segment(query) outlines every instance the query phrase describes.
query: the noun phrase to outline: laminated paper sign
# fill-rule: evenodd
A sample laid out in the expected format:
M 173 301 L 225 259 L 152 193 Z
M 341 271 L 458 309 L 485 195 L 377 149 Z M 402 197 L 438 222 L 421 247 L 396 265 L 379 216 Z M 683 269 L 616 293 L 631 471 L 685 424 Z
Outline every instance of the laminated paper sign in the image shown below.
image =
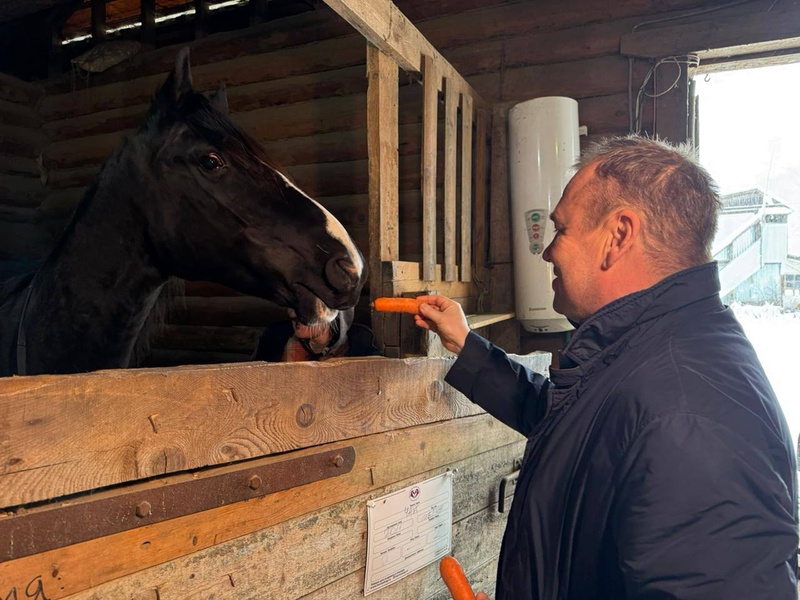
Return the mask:
M 451 549 L 452 519 L 452 471 L 379 498 L 367 502 L 368 530 L 367 556 L 364 592 L 365 596 L 397 581 L 410 574 L 447 555 Z

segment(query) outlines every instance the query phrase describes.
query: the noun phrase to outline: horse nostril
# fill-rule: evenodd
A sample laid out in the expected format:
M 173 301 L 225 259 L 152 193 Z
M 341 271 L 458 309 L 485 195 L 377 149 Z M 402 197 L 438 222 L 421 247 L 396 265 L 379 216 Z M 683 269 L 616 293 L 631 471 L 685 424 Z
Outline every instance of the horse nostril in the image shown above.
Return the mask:
M 354 286 L 358 280 L 358 270 L 355 264 L 348 258 L 332 258 L 327 263 L 325 269 L 326 278 L 331 286 L 338 290 L 350 288 Z

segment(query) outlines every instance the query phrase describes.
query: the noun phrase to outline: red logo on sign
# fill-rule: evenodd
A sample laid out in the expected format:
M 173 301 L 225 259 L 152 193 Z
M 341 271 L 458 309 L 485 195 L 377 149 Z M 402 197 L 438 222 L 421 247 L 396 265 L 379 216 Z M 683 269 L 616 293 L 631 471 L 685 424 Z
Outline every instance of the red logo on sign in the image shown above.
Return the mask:
M 409 495 L 410 499 L 414 500 L 419 496 L 420 492 L 420 488 L 418 487 L 414 487 L 410 489 Z

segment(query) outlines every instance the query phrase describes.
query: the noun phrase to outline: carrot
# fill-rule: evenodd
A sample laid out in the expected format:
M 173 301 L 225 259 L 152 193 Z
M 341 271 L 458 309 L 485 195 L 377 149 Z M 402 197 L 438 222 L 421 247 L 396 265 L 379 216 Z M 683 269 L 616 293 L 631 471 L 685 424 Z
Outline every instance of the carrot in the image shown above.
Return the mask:
M 445 556 L 440 562 L 439 567 L 441 576 L 453 599 L 454 600 L 476 600 L 476 596 L 469 583 L 459 562 L 453 556 Z
M 372 304 L 375 310 L 382 312 L 398 312 L 412 314 L 418 314 L 420 301 L 413 298 L 380 297 L 375 299 Z

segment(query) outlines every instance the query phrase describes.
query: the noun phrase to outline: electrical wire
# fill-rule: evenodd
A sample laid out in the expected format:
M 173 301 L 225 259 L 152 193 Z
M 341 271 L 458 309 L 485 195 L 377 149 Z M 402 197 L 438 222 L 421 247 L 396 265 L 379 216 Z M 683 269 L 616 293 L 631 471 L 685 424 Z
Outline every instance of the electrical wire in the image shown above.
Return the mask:
M 631 131 L 637 134 L 641 133 L 643 105 L 643 98 L 646 97 L 655 99 L 663 96 L 676 88 L 679 84 L 682 77 L 683 71 L 682 64 L 690 68 L 699 66 L 699 57 L 695 54 L 685 55 L 671 56 L 660 59 L 653 64 L 645 76 L 639 88 L 636 98 L 631 126 Z M 652 79 L 655 86 L 655 76 L 659 68 L 666 63 L 670 63 L 675 64 L 678 68 L 678 72 L 676 77 L 672 84 L 662 91 L 659 92 L 654 89 L 654 93 L 649 93 L 645 90 Z
M 642 22 L 634 26 L 631 31 L 632 34 L 641 27 L 677 20 L 689 18 L 744 4 L 752 1 L 750 0 L 734 0 L 734 1 L 678 15 L 674 15 Z M 628 57 L 628 97 L 629 131 L 632 133 L 639 133 L 641 129 L 639 121 L 641 117 L 639 103 L 641 98 L 637 97 L 636 107 L 634 107 L 633 96 L 633 73 L 634 57 Z M 646 77 L 647 81 L 653 74 L 653 69 L 651 69 Z M 661 60 L 669 60 L 674 57 L 669 57 Z M 646 85 L 645 81 L 640 88 L 640 90 Z M 674 89 L 676 83 L 668 90 Z M 681 72 L 678 76 L 680 79 Z

